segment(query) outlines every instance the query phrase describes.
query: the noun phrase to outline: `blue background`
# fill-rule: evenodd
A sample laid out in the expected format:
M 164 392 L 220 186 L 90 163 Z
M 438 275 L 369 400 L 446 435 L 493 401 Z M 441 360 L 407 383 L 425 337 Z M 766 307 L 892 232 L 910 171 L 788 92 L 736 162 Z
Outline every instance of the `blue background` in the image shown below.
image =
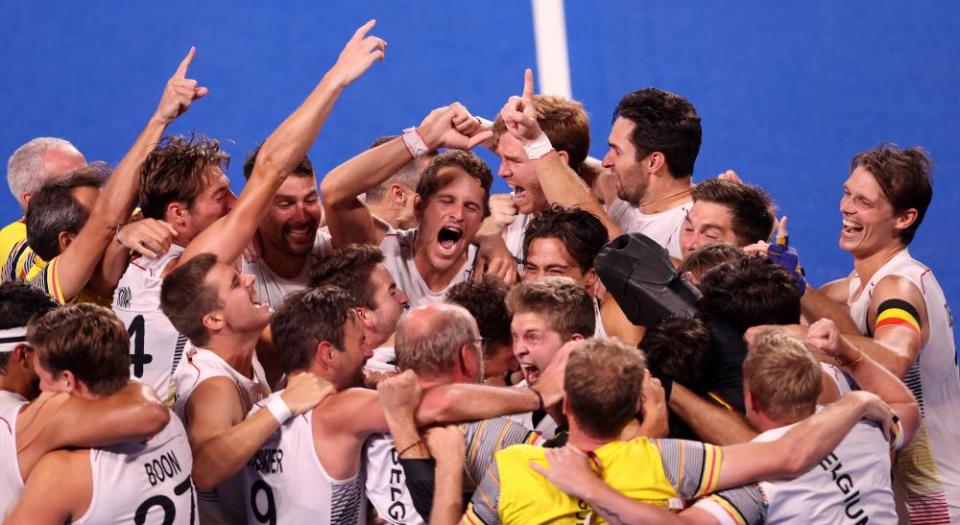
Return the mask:
M 953 262 L 956 209 L 960 208 L 960 154 L 954 144 L 960 132 L 960 18 L 955 4 L 940 2 L 845 1 L 771 2 L 567 1 L 566 14 L 573 93 L 593 116 L 593 156 L 603 157 L 612 108 L 624 93 L 650 84 L 679 93 L 692 100 L 703 118 L 704 140 L 695 175 L 697 181 L 733 167 L 748 181 L 767 187 L 790 219 L 792 242 L 799 247 L 813 283 L 845 275 L 851 268 L 850 257 L 838 249 L 840 192 L 851 155 L 885 140 L 928 148 L 936 164 L 934 201 L 910 252 L 933 268 L 953 305 L 960 299 L 960 270 Z M 0 28 L 0 123 L 0 154 L 4 159 L 19 145 L 37 135 L 65 136 L 89 158 L 117 163 L 154 108 L 165 82 L 191 44 L 200 50 L 190 73 L 211 91 L 170 129 L 176 133 L 196 131 L 221 139 L 235 160 L 229 171 L 235 190 L 241 190 L 241 158 L 297 105 L 329 67 L 353 30 L 369 18 L 379 19 L 374 33 L 389 41 L 386 58 L 344 93 L 310 155 L 321 174 L 364 148 L 375 138 L 417 123 L 432 108 L 458 99 L 476 113 L 492 118 L 508 96 L 520 92 L 523 67 L 536 66 L 531 6 L 523 0 L 423 2 L 371 0 L 347 4 L 310 1 L 260 2 L 189 2 L 178 0 L 160 3 L 82 2 L 4 2 Z M 15 201 L 5 190 L 0 197 L 0 218 L 5 224 L 20 214 Z

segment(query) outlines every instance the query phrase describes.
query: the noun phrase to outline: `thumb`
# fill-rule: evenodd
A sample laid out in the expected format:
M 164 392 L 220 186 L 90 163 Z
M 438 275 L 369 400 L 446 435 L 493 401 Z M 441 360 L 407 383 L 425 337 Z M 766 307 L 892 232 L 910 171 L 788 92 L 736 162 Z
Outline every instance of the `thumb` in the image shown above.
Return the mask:
M 549 469 L 536 462 L 537 461 L 530 460 L 529 464 L 532 469 L 545 477 L 549 477 Z
M 467 149 L 471 149 L 485 142 L 493 137 L 493 130 L 487 130 L 476 134 L 468 139 L 467 144 Z

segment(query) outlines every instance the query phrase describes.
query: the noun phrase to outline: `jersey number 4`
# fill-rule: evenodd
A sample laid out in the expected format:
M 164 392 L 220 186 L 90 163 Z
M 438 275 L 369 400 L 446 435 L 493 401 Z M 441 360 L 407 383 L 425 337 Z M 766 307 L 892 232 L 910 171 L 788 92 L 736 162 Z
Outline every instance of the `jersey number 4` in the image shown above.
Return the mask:
M 133 351 L 130 355 L 131 364 L 133 368 L 134 377 L 141 378 L 144 373 L 144 366 L 153 361 L 153 356 L 149 354 L 145 353 L 145 328 L 144 317 L 141 315 L 136 315 L 128 328 L 128 335 L 131 340 L 131 344 Z

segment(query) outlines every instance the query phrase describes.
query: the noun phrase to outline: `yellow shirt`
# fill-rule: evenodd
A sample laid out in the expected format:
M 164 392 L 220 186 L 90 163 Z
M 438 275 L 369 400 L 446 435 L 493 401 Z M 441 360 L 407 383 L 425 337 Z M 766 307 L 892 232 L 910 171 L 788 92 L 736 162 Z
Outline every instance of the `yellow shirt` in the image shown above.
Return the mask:
M 2 268 L 0 268 L 0 283 L 10 281 L 22 281 L 25 277 L 25 272 L 21 274 L 19 272 L 23 267 L 27 252 L 32 256 L 32 252 L 27 243 L 27 234 L 25 220 L 21 218 L 5 226 L 0 232 L 0 261 L 2 261 Z
M 691 441 L 673 440 L 648 441 L 645 437 L 628 441 L 613 441 L 596 450 L 600 473 L 604 481 L 620 492 L 634 499 L 662 507 L 681 508 L 683 503 L 712 492 L 716 489 L 722 457 L 720 447 Z M 544 448 L 527 445 L 515 445 L 497 453 L 496 460 L 473 497 L 464 521 L 471 524 L 562 524 L 585 523 L 592 510 L 586 503 L 566 494 L 529 466 L 531 462 L 547 465 Z M 607 523 L 595 514 L 590 523 Z

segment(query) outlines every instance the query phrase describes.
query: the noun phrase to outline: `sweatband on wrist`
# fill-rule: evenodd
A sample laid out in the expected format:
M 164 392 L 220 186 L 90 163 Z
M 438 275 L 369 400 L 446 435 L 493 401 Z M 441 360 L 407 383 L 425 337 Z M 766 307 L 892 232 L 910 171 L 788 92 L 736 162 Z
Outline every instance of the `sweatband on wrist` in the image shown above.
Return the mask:
M 266 404 L 266 407 L 277 421 L 281 426 L 294 415 L 280 395 L 272 397 Z
M 540 136 L 528 144 L 524 145 L 524 149 L 529 160 L 535 160 L 539 159 L 554 149 L 549 139 L 545 133 L 541 132 Z
M 919 334 L 922 328 L 919 313 L 913 305 L 906 301 L 899 299 L 889 299 L 882 302 L 879 306 L 875 326 L 875 330 L 883 326 L 898 325 L 914 330 Z
M 479 116 L 474 117 L 480 125 L 482 130 L 487 131 L 492 130 L 494 126 L 494 122 Z
M 414 126 L 403 130 L 402 140 L 410 153 L 414 158 L 417 158 L 427 154 L 430 150 Z
M 16 327 L 0 330 L 0 353 L 4 353 L 13 352 L 18 345 L 22 344 L 26 344 L 26 326 Z

